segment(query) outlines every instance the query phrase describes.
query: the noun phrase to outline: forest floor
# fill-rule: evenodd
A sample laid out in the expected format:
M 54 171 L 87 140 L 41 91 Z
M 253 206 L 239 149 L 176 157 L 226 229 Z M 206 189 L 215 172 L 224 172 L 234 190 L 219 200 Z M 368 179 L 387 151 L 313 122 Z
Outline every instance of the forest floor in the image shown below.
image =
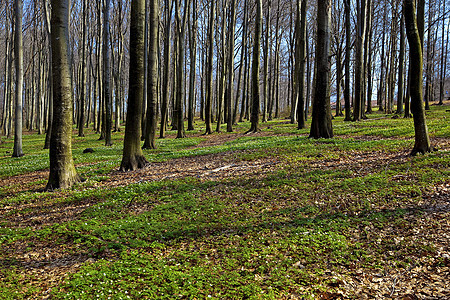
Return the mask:
M 167 138 L 158 140 L 158 149 L 144 151 L 150 165 L 135 172 L 119 172 L 123 132 L 113 133 L 114 146 L 105 148 L 92 131 L 84 138 L 74 137 L 74 157 L 78 172 L 87 180 L 68 190 L 44 192 L 48 171 L 48 152 L 40 149 L 44 138 L 34 134 L 24 135 L 25 157 L 18 159 L 9 158 L 12 140 L 7 139 L 0 146 L 0 219 L 0 299 L 146 299 L 242 299 L 450 299 L 450 127 L 448 107 L 434 107 L 427 115 L 432 144 L 438 151 L 414 157 L 409 156 L 414 142 L 412 120 L 383 115 L 371 115 L 369 120 L 350 124 L 337 117 L 334 122 L 335 139 L 308 140 L 308 130 L 298 130 L 286 120 L 277 120 L 262 124 L 260 133 L 244 135 L 248 122 L 237 126 L 234 133 L 215 133 L 204 137 L 200 121 L 196 132 L 188 132 L 187 139 L 173 139 L 174 132 L 169 132 Z M 94 148 L 94 153 L 82 154 L 86 147 Z

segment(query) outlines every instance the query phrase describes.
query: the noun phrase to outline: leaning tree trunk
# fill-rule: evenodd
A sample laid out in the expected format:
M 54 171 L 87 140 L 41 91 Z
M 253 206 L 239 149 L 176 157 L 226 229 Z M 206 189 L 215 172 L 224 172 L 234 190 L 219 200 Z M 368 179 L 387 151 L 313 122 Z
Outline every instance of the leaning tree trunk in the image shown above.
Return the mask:
M 330 100 L 330 38 L 331 4 L 331 0 L 318 0 L 317 15 L 317 31 L 316 60 L 316 81 L 314 93 L 314 97 L 311 128 L 310 133 L 311 138 L 333 138 L 332 118 Z
M 423 89 L 422 85 L 423 73 L 422 44 L 417 24 L 419 23 L 415 13 L 415 5 L 414 0 L 403 0 L 403 10 L 405 18 L 405 22 L 406 32 L 410 47 L 410 80 L 409 85 L 411 97 L 411 110 L 413 114 L 415 133 L 415 144 L 411 154 L 423 153 L 430 152 L 432 149 L 428 133 L 425 116 L 425 111 L 423 103 Z
M 69 61 L 68 30 L 69 0 L 52 0 L 51 36 L 53 85 L 53 109 L 52 126 L 49 155 L 50 159 L 50 172 L 46 190 L 52 190 L 62 188 L 69 188 L 75 183 L 81 180 L 75 169 L 72 154 L 72 140 L 73 102 L 71 77 Z
M 142 101 L 144 94 L 144 29 L 145 7 L 145 0 L 131 0 L 130 25 L 130 36 L 134 37 L 130 41 L 129 89 L 128 104 L 122 160 L 120 170 L 123 171 L 135 170 L 143 167 L 148 163 L 143 154 L 140 144 L 141 131 L 142 105 Z
M 145 149 L 156 149 L 156 144 L 157 114 L 158 90 L 158 35 L 159 13 L 159 0 L 150 0 L 149 19 L 149 33 L 150 33 L 148 49 L 147 88 L 147 105 L 146 128 L 145 141 L 143 147 Z
M 252 105 L 250 123 L 251 121 L 251 127 L 247 133 L 255 133 L 258 131 L 259 121 L 260 95 L 259 83 L 260 79 L 260 59 L 261 51 L 260 46 L 262 26 L 262 0 L 256 0 L 256 9 L 255 30 L 253 50 L 252 73 Z
M 23 47 L 22 26 L 23 4 L 22 0 L 14 0 L 15 21 L 14 44 L 15 70 L 16 74 L 15 99 L 15 126 L 14 145 L 12 157 L 20 157 L 24 155 L 22 148 L 22 130 L 23 108 L 22 104 L 23 98 Z

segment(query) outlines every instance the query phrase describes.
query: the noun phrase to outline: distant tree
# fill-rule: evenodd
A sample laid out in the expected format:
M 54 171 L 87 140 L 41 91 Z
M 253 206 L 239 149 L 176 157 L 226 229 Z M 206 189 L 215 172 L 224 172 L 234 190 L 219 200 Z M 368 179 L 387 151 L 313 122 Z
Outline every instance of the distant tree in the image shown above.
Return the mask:
M 333 136 L 332 120 L 330 100 L 330 29 L 331 7 L 331 0 L 317 0 L 317 33 L 316 58 L 316 80 L 314 93 L 314 97 L 310 135 L 311 138 L 332 138 Z
M 410 47 L 410 59 L 409 63 L 410 75 L 409 85 L 411 98 L 411 111 L 413 115 L 415 131 L 415 144 L 411 154 L 424 153 L 432 151 L 425 116 L 425 111 L 423 101 L 423 86 L 422 82 L 423 78 L 423 61 L 422 44 L 421 37 L 418 24 L 422 23 L 418 21 L 418 15 L 424 18 L 419 9 L 416 17 L 416 10 L 414 0 L 403 0 L 403 11 L 405 18 L 406 33 Z
M 23 7 L 23 0 L 14 0 L 15 27 L 14 36 L 14 56 L 16 77 L 15 92 L 15 124 L 14 147 L 12 157 L 20 157 L 24 155 L 22 148 L 22 137 L 23 101 L 23 40 L 22 29 Z
M 131 37 L 130 42 L 129 89 L 128 105 L 125 132 L 123 154 L 120 169 L 122 171 L 136 170 L 142 168 L 148 163 L 143 154 L 140 144 L 141 131 L 142 105 L 142 101 L 144 94 L 144 30 L 145 8 L 145 0 L 131 0 L 130 25 L 130 35 Z
M 53 116 L 49 155 L 50 159 L 50 172 L 46 190 L 52 190 L 62 188 L 69 188 L 75 183 L 82 180 L 75 170 L 72 154 L 72 140 L 73 102 L 71 78 L 69 61 L 68 30 L 69 0 L 51 0 L 52 8 L 51 29 L 53 88 Z

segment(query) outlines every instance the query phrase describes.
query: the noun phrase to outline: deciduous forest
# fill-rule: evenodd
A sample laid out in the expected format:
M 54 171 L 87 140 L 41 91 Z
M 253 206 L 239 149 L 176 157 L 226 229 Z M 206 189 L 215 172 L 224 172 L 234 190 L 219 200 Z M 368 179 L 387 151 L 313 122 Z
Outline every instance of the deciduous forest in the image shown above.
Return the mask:
M 450 299 L 450 82 L 447 69 L 450 31 L 450 2 L 446 0 L 320 0 L 316 1 L 296 0 L 0 0 L 0 299 L 442 299 Z

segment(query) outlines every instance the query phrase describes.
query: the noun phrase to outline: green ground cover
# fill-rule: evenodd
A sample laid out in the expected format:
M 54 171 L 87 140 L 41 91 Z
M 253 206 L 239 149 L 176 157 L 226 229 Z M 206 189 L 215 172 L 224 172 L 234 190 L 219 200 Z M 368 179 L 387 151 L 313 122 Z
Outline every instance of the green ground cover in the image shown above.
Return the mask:
M 85 138 L 74 137 L 73 153 L 78 172 L 88 180 L 68 190 L 51 193 L 41 191 L 46 184 L 45 170 L 48 166 L 48 152 L 42 149 L 44 137 L 33 134 L 24 135 L 24 158 L 10 158 L 12 140 L 6 139 L 0 146 L 0 265 L 0 299 L 40 299 L 51 296 L 55 299 L 246 299 L 315 299 L 360 298 L 364 295 L 379 298 L 416 294 L 421 297 L 450 297 L 448 285 L 450 249 L 448 244 L 450 206 L 448 192 L 450 185 L 450 116 L 445 107 L 434 106 L 428 117 L 430 136 L 439 151 L 415 157 L 408 156 L 414 141 L 412 120 L 377 114 L 362 122 L 348 123 L 339 117 L 334 120 L 335 138 L 328 140 L 308 140 L 308 129 L 298 130 L 286 120 L 275 120 L 262 125 L 261 133 L 244 136 L 248 123 L 239 124 L 235 132 L 202 136 L 202 123 L 184 139 L 158 139 L 158 150 L 144 150 L 150 166 L 143 171 L 125 175 L 117 172 L 121 160 L 123 133 L 113 133 L 113 147 L 104 147 L 96 134 L 88 131 Z M 170 164 L 180 171 L 178 176 L 163 172 Z M 161 168 L 152 180 L 138 180 L 155 172 L 153 165 Z M 223 169 L 202 169 L 210 160 Z M 96 149 L 91 155 L 81 153 L 87 147 Z M 410 274 L 427 274 L 420 280 Z

